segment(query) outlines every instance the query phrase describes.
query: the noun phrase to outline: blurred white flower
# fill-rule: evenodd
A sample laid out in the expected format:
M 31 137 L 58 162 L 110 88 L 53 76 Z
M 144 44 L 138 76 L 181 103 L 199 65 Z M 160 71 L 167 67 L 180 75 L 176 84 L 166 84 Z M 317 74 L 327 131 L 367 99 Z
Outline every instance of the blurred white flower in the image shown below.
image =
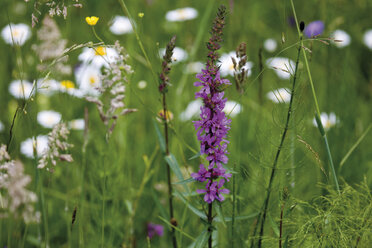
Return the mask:
M 112 24 L 109 29 L 110 29 L 111 32 L 116 35 L 120 35 L 128 33 L 131 33 L 133 30 L 130 21 L 127 17 L 123 16 L 115 16 L 113 20 Z
M 186 108 L 186 110 L 181 113 L 179 118 L 180 118 L 181 121 L 187 121 L 199 115 L 200 115 L 200 108 L 202 105 L 203 104 L 201 99 L 197 99 L 190 102 Z
M 76 120 L 71 120 L 68 124 L 69 128 L 73 129 L 74 130 L 83 130 L 85 127 L 85 123 L 84 119 L 74 119 Z
M 238 103 L 234 101 L 227 101 L 223 110 L 227 116 L 228 114 L 229 116 L 229 117 L 233 118 L 237 115 L 242 111 L 242 106 Z
M 173 51 L 172 61 L 175 63 L 183 61 L 187 59 L 188 55 L 186 51 L 181 48 L 177 47 L 175 47 Z M 165 54 L 165 48 L 161 48 L 159 51 L 159 56 L 162 58 Z
M 60 90 L 60 83 L 57 81 L 53 79 L 46 79 L 42 78 L 37 80 L 37 89 L 38 93 L 40 93 L 49 96 Z
M 217 64 L 220 65 L 220 71 L 222 76 L 226 76 L 228 75 L 233 76 L 235 71 L 234 70 L 234 65 L 232 61 L 232 57 L 234 58 L 237 63 L 239 61 L 236 56 L 236 52 L 234 51 L 232 51 L 227 54 L 222 54 L 220 58 L 220 62 Z M 248 77 L 251 75 L 252 71 L 253 63 L 249 61 L 247 61 L 247 63 L 242 67 L 247 71 L 247 75 Z
M 203 69 L 205 65 L 201 62 L 190 62 L 192 63 L 188 63 L 186 67 L 186 72 L 191 74 L 200 73 L 202 69 Z
M 281 57 L 273 57 L 266 60 L 266 64 L 269 68 L 274 69 L 275 72 L 279 78 L 284 79 L 290 79 L 292 73 L 293 74 L 294 74 L 295 68 L 295 62 L 287 58 Z
M 102 75 L 100 69 L 94 66 L 90 65 L 86 66 L 82 66 L 78 67 L 75 71 L 75 77 L 80 89 L 84 95 L 89 95 L 98 96 L 99 92 L 96 88 L 101 86 L 101 79 Z
M 0 131 L 1 133 L 4 129 L 5 128 L 3 123 L 0 121 Z
M 9 90 L 10 94 L 14 96 L 16 98 L 21 99 L 25 98 L 27 99 L 30 95 L 32 91 L 33 87 L 33 84 L 28 81 L 22 80 L 14 80 L 10 83 L 9 88 Z
M 287 103 L 289 102 L 291 97 L 290 90 L 286 88 L 280 88 L 278 89 L 277 89 L 267 93 L 266 95 L 268 99 L 275 103 Z
M 37 114 L 37 120 L 40 125 L 46 128 L 52 128 L 57 124 L 60 122 L 62 116 L 61 115 L 61 114 L 55 111 L 54 111 L 48 110 L 50 111 L 42 111 Z
M 274 39 L 269 38 L 271 39 L 266 39 L 264 42 L 264 47 L 266 51 L 270 52 L 274 52 L 277 48 L 277 41 Z
M 342 48 L 349 45 L 351 43 L 351 39 L 350 35 L 343 30 L 336 30 L 331 34 L 331 38 L 338 41 L 333 41 L 333 44 L 340 48 Z
M 194 19 L 198 16 L 198 13 L 196 9 L 189 7 L 185 7 L 187 8 L 181 8 L 169 11 L 166 14 L 166 20 L 172 22 L 177 22 L 189 20 Z
M 28 25 L 20 23 L 21 24 L 13 24 L 11 23 L 3 28 L 1 33 L 2 37 L 6 43 L 11 45 L 15 44 L 21 46 L 31 37 L 31 31 Z
M 140 89 L 145 89 L 147 86 L 147 82 L 143 80 L 141 80 L 140 82 L 139 80 L 137 87 Z
M 90 64 L 97 67 L 97 68 L 101 68 L 102 66 L 109 67 L 109 63 L 111 63 L 115 62 L 119 55 L 115 49 L 113 48 L 100 46 L 100 47 L 91 48 L 85 47 L 82 52 L 78 57 L 79 60 L 83 62 L 83 64 Z
M 44 135 L 40 135 L 36 137 L 36 141 L 34 138 L 29 138 L 22 142 L 21 142 L 20 146 L 20 150 L 22 154 L 29 158 L 34 158 L 34 146 L 36 149 L 37 157 L 40 157 L 47 148 L 48 150 L 48 136 Z
M 337 124 L 337 118 L 334 112 L 332 112 L 329 114 L 322 112 L 320 116 L 320 119 L 324 129 L 326 130 L 324 131 L 328 131 L 329 129 Z M 316 127 L 318 127 L 315 117 L 313 120 L 313 125 Z
M 372 29 L 370 29 L 366 31 L 363 37 L 364 44 L 371 50 L 372 50 Z

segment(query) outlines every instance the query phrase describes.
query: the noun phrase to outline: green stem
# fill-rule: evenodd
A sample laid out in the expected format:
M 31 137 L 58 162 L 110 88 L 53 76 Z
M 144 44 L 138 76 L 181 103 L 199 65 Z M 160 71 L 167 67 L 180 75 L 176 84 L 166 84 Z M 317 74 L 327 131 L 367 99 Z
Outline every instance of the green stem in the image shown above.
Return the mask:
M 104 43 L 104 42 L 98 35 L 95 30 L 95 28 L 96 27 L 92 26 L 92 29 L 95 36 L 100 42 Z
M 280 144 L 277 151 L 273 164 L 270 178 L 269 183 L 267 190 L 267 195 L 265 200 L 262 214 L 262 218 L 258 243 L 258 247 L 260 248 L 262 245 L 262 239 L 264 232 L 264 227 L 267 213 L 268 205 L 270 198 L 271 190 L 275 175 L 276 169 L 281 151 L 282 151 L 283 146 L 286 135 L 289 128 L 289 124 L 292 113 L 292 108 L 294 96 L 295 86 L 296 86 L 297 74 L 300 56 L 301 48 L 303 46 L 299 46 L 298 51 L 294 74 L 292 87 L 291 92 L 291 96 L 287 114 L 287 117 L 285 127 L 282 135 Z M 302 41 L 302 36 L 300 36 L 300 41 Z
M 208 206 L 208 217 L 207 215 L 209 227 L 208 228 L 209 235 L 208 244 L 208 248 L 212 248 L 212 240 L 213 242 L 212 236 L 213 230 L 212 221 L 213 223 L 212 209 L 213 203 L 209 203 Z
M 308 61 L 306 52 L 303 45 L 303 41 L 301 39 L 301 46 L 300 46 L 303 53 L 306 68 L 312 92 L 317 115 L 320 117 L 320 112 L 316 94 L 315 89 L 312 78 Z M 334 165 L 329 146 L 327 138 L 326 133 L 322 134 L 322 132 L 321 132 L 326 148 L 327 154 L 331 169 L 332 174 L 336 187 L 337 190 L 340 194 L 340 190 Z M 293 2 L 293 0 L 290 0 L 293 13 L 295 20 L 298 33 L 299 37 L 302 37 L 301 31 L 300 31 L 296 13 L 295 8 Z M 318 125 L 319 129 L 324 127 L 320 127 L 318 122 Z

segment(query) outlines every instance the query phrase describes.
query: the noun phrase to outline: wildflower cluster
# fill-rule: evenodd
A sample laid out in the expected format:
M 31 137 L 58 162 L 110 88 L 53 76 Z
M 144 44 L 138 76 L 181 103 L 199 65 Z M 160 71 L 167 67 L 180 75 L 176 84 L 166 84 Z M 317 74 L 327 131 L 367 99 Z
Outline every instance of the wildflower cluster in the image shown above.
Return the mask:
M 68 143 L 67 141 L 69 133 L 70 133 L 65 123 L 60 123 L 55 125 L 52 131 L 48 135 L 48 148 L 43 151 L 43 154 L 39 162 L 37 167 L 41 169 L 47 167 L 47 171 L 52 171 L 48 166 L 49 161 L 55 167 L 58 159 L 62 161 L 72 162 L 73 160 L 72 156 L 65 152 L 74 145 Z
M 2 193 L 1 195 L 0 218 L 7 218 L 11 214 L 14 216 L 18 216 L 20 214 L 26 223 L 33 222 L 38 222 L 40 218 L 40 213 L 35 212 L 34 208 L 33 203 L 37 201 L 37 197 L 36 194 L 26 189 L 26 187 L 31 181 L 30 176 L 24 174 L 24 167 L 20 162 L 12 160 L 6 150 L 6 146 L 1 144 L 0 149 L 0 189 Z
M 224 96 L 223 88 L 231 84 L 228 80 L 220 77 L 219 67 L 217 65 L 219 56 L 217 51 L 220 47 L 220 43 L 222 40 L 222 32 L 225 22 L 224 18 L 226 9 L 223 5 L 219 10 L 211 32 L 212 36 L 208 42 L 207 47 L 209 51 L 205 70 L 204 68 L 201 73 L 196 76 L 200 81 L 194 83 L 195 86 L 202 86 L 199 92 L 195 93 L 196 98 L 201 98 L 204 104 L 201 108 L 200 120 L 194 121 L 194 125 L 197 132 L 198 139 L 201 143 L 201 155 L 205 154 L 209 164 L 207 169 L 204 164 L 200 164 L 199 172 L 190 174 L 196 180 L 202 182 L 207 181 L 206 188 L 197 190 L 198 193 L 205 194 L 204 199 L 206 203 L 211 203 L 216 199 L 223 202 L 224 198 L 221 194 L 226 194 L 230 191 L 222 188 L 225 182 L 231 175 L 226 172 L 222 165 L 228 163 L 227 152 L 227 143 L 226 136 L 230 126 L 231 120 L 227 118 L 223 110 L 227 100 Z
M 132 73 L 132 69 L 126 62 L 128 55 L 123 55 L 123 49 L 118 41 L 115 42 L 114 48 L 118 55 L 114 57 L 112 62 L 109 62 L 108 67 L 103 69 L 103 75 L 101 76 L 102 84 L 96 88 L 99 91 L 100 95 L 96 97 L 86 97 L 87 101 L 95 103 L 97 106 L 99 113 L 101 119 L 106 126 L 110 126 L 108 130 L 108 135 L 111 135 L 116 124 L 118 117 L 138 110 L 125 108 L 125 105 L 123 101 L 125 97 L 125 86 L 128 82 L 127 75 Z

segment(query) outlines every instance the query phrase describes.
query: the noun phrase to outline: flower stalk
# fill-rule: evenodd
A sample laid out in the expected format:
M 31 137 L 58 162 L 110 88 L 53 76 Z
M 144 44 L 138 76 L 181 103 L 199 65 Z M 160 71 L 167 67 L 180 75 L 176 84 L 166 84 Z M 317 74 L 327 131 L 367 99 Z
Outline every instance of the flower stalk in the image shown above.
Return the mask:
M 160 79 L 159 90 L 162 96 L 162 115 L 161 115 L 164 126 L 165 144 L 165 152 L 166 156 L 170 156 L 169 147 L 169 140 L 168 127 L 169 117 L 167 109 L 166 98 L 166 94 L 169 83 L 169 79 L 168 75 L 170 71 L 170 63 L 172 62 L 172 58 L 174 47 L 175 49 L 176 36 L 173 36 L 170 41 L 167 45 L 163 59 L 162 66 L 162 70 L 159 76 Z M 173 192 L 171 178 L 170 165 L 167 164 L 167 172 L 168 194 L 169 207 L 170 219 L 170 223 L 172 224 L 171 231 L 172 243 L 174 248 L 177 248 L 177 241 L 175 233 L 175 229 L 173 226 L 177 226 L 177 222 L 174 217 L 173 198 Z
M 229 80 L 221 78 L 219 68 L 217 64 L 219 57 L 218 51 L 221 46 L 223 30 L 225 23 L 226 7 L 222 5 L 219 9 L 211 30 L 211 36 L 206 46 L 209 51 L 207 56 L 206 69 L 203 69 L 201 73 L 196 76 L 199 81 L 195 82 L 193 86 L 202 87 L 199 91 L 195 93 L 195 97 L 203 99 L 203 105 L 201 108 L 200 120 L 194 122 L 194 126 L 197 131 L 197 139 L 201 142 L 200 151 L 201 155 L 205 154 L 209 165 L 200 164 L 199 172 L 190 174 L 196 181 L 203 182 L 207 182 L 205 189 L 198 189 L 196 192 L 200 194 L 204 194 L 204 200 L 208 205 L 208 211 L 207 215 L 209 238 L 207 247 L 212 248 L 213 217 L 212 213 L 213 201 L 217 200 L 221 202 L 225 200 L 223 194 L 228 194 L 230 190 L 223 188 L 225 181 L 228 181 L 231 176 L 222 165 L 227 164 L 228 160 L 227 155 L 227 146 L 228 142 L 226 139 L 227 133 L 230 128 L 231 120 L 227 118 L 223 111 L 227 98 L 224 98 L 224 89 L 230 85 Z

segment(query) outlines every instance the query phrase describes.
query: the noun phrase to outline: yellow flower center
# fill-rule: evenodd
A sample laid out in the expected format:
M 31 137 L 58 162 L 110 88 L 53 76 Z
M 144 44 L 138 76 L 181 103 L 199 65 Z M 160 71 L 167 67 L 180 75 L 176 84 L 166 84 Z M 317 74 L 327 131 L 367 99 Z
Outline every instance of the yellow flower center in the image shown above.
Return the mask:
M 89 17 L 85 17 L 87 18 L 85 19 L 88 25 L 92 26 L 96 25 L 97 21 L 98 23 L 99 17 L 93 16 Z
M 105 47 L 100 46 L 100 47 L 95 48 L 95 55 L 98 56 L 102 56 L 106 55 L 106 51 Z
M 92 85 L 96 83 L 96 78 L 92 76 L 89 78 L 90 85 L 91 83 Z
M 75 86 L 73 82 L 69 80 L 63 80 L 62 82 L 61 80 L 61 85 L 63 88 L 70 89 L 75 88 Z
M 324 126 L 327 130 L 328 129 L 332 126 L 332 124 L 330 120 L 327 120 Z
M 19 36 L 20 34 L 18 30 L 17 29 L 13 29 L 12 32 L 12 36 L 15 37 Z
M 188 16 L 186 16 L 186 11 L 183 9 L 179 9 L 178 11 L 177 9 L 177 14 L 178 14 L 180 19 L 184 19 Z

